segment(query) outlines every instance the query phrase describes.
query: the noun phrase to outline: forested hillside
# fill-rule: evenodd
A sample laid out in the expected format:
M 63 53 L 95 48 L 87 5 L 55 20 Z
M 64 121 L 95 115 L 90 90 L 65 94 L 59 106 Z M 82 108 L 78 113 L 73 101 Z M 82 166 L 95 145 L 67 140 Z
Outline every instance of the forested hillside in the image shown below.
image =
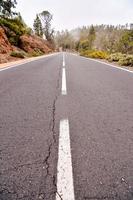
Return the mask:
M 119 63 L 120 65 L 133 66 L 133 24 L 120 25 L 116 26 L 110 25 L 100 25 L 82 26 L 84 27 L 74 29 L 70 31 L 67 30 L 59 32 L 60 31 L 55 32 L 51 25 L 53 17 L 49 11 L 44 10 L 41 12 L 36 14 L 33 25 L 33 30 L 27 26 L 22 17 L 21 13 L 17 12 L 17 0 L 0 0 L 0 63 L 4 62 L 8 62 L 9 60 L 28 57 L 33 56 L 37 56 L 54 51 L 56 43 L 57 49 L 61 49 L 79 52 L 80 55 L 93 58 L 106 59 L 112 62 L 114 61 Z
M 45 34 L 43 30 L 43 25 L 41 24 L 42 28 L 42 32 L 41 35 L 37 34 L 38 28 L 38 22 L 34 23 L 34 28 L 36 25 L 36 29 L 32 30 L 31 28 L 27 26 L 22 17 L 20 13 L 18 13 L 16 8 L 17 4 L 18 3 L 14 0 L 10 1 L 5 1 L 1 0 L 0 3 L 0 63 L 6 62 L 22 58 L 30 57 L 35 56 L 39 56 L 53 51 L 54 49 L 54 44 L 51 38 L 50 37 L 51 40 L 44 39 Z M 41 15 L 41 16 L 45 22 L 45 18 L 49 15 L 48 10 L 46 14 L 46 12 Z
M 132 24 L 127 24 L 124 26 L 120 25 L 116 26 L 111 25 L 107 25 L 87 26 L 89 27 L 83 26 L 85 27 L 75 29 L 71 31 L 67 31 L 57 32 L 56 37 L 56 43 L 58 47 L 62 47 L 65 49 L 78 51 L 81 55 L 94 58 L 107 59 L 110 61 L 118 61 L 120 65 L 127 65 L 132 66 L 133 64 L 133 29 Z

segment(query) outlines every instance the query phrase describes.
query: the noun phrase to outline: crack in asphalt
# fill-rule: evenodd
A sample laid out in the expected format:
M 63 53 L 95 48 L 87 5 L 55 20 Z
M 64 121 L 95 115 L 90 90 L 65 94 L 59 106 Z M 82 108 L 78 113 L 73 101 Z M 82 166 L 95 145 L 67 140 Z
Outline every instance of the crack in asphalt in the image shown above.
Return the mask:
M 4 188 L 0 191 L 0 195 L 5 193 L 12 194 L 16 194 L 14 192 L 10 192 L 7 188 Z
M 57 143 L 56 138 L 55 124 L 56 118 L 56 103 L 58 99 L 59 93 L 60 83 L 61 71 L 61 67 L 59 67 L 58 80 L 57 79 L 56 89 L 56 93 L 52 106 L 52 113 L 51 111 L 52 118 L 49 125 L 49 129 L 51 130 L 52 134 L 52 140 L 48 146 L 47 154 L 44 160 L 43 161 L 39 160 L 35 161 L 37 162 L 25 163 L 20 165 L 9 169 L 8 170 L 16 170 L 22 167 L 26 166 L 30 166 L 34 164 L 39 164 L 43 165 L 42 171 L 40 177 L 40 181 L 37 194 L 37 198 L 40 199 L 49 199 L 51 198 L 48 198 L 54 195 L 54 197 L 57 193 L 61 200 L 63 200 L 62 199 L 58 193 L 57 191 L 56 180 L 56 175 L 52 175 L 53 172 L 50 173 L 50 161 L 49 161 L 52 156 L 52 152 L 55 152 L 54 149 L 55 144 Z M 48 177 L 50 177 L 53 187 L 55 188 L 54 191 L 49 192 L 49 194 L 46 194 L 43 190 L 41 193 L 41 184 L 42 178 L 45 179 L 46 184 L 47 186 L 47 181 Z M 0 191 L 1 196 L 2 195 L 4 195 L 6 193 L 10 195 L 17 195 L 17 191 L 11 192 L 7 189 L 9 188 L 5 188 Z M 46 174 L 47 175 L 43 176 L 44 171 L 43 173 L 44 168 L 46 170 Z M 24 196 L 22 197 L 16 199 L 23 199 L 24 197 Z M 3 170 L 6 171 L 7 173 L 7 170 Z M 48 195 L 49 197 L 47 197 Z
M 46 169 L 47 175 L 51 175 L 49 173 L 49 166 L 50 166 L 48 161 L 51 155 L 51 151 L 52 147 L 53 144 L 51 143 L 48 149 L 48 153 L 43 163 L 45 166 L 46 164 Z
M 123 178 L 121 179 L 121 183 L 125 183 L 124 187 L 126 188 L 132 197 L 133 197 L 133 193 L 132 188 L 127 181 Z
M 53 176 L 53 184 L 55 187 L 56 188 L 55 195 L 59 195 L 57 196 L 61 199 L 59 200 L 63 200 L 61 196 L 58 192 L 57 189 L 56 178 L 57 177 Z
M 60 199 L 61 200 L 63 200 L 61 196 L 57 191 L 56 193 Z
M 2 199 L 7 199 L 7 194 L 9 198 L 8 199 L 13 195 L 14 196 L 15 195 L 16 196 L 15 199 L 17 198 L 17 193 L 14 191 L 11 192 L 8 188 L 2 188 L 1 186 L 0 195 L 0 199 L 2 196 Z
M 59 93 L 60 83 L 61 71 L 61 67 L 59 67 L 59 71 L 58 76 L 56 87 L 56 94 L 53 102 L 52 109 L 52 120 L 50 122 L 49 129 L 51 130 L 52 134 L 52 140 L 50 144 L 49 145 L 48 149 L 48 153 L 44 161 L 43 160 L 43 165 L 47 167 L 44 168 L 46 169 L 46 173 L 45 180 L 47 181 L 48 176 L 51 176 L 50 171 L 50 166 L 49 159 L 51 158 L 52 150 L 53 146 L 57 143 L 56 136 L 55 126 L 56 116 L 56 103 L 58 99 Z M 52 181 L 53 179 L 52 183 L 55 188 L 55 191 L 53 192 L 51 192 L 50 196 L 53 195 L 58 194 L 61 199 L 62 200 L 62 199 L 58 193 L 57 190 L 56 182 L 56 178 L 54 175 L 52 178 Z M 40 193 L 40 185 L 39 187 L 39 191 L 38 196 L 42 195 L 42 193 Z M 44 197 L 40 198 L 43 199 L 43 198 Z

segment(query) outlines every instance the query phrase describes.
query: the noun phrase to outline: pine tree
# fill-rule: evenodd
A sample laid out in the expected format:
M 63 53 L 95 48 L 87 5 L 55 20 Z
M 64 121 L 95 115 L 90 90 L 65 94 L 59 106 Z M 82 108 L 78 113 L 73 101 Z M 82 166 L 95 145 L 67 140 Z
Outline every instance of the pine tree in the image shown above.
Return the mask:
M 17 14 L 11 10 L 14 9 L 16 4 L 17 4 L 16 0 L 9 0 L 3 1 L 5 0 L 0 0 L 0 16 L 6 17 L 10 17 L 15 14 Z
M 39 37 L 43 37 L 43 33 L 42 24 L 40 19 L 38 15 L 36 15 L 36 19 L 34 20 L 34 24 L 33 25 L 35 34 L 39 36 Z
M 89 45 L 89 49 L 92 49 L 94 41 L 95 41 L 96 35 L 95 30 L 93 24 L 90 28 L 88 38 Z
M 53 18 L 53 17 L 49 11 L 44 11 L 39 14 L 43 27 L 43 32 L 47 40 L 51 42 L 53 41 L 53 37 L 54 31 L 51 27 L 51 22 Z

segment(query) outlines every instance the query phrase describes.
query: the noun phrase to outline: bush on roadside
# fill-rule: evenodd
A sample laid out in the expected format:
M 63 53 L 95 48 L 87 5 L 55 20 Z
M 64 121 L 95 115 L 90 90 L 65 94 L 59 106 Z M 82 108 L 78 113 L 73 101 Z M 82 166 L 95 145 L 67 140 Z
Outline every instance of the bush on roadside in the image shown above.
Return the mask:
M 22 51 L 14 51 L 10 53 L 10 56 L 20 58 L 24 58 L 28 55 L 24 52 Z
M 122 66 L 129 66 L 133 67 L 133 55 L 128 55 L 124 57 L 119 60 L 118 64 L 120 64 Z
M 81 50 L 80 52 L 80 56 L 90 57 L 91 58 L 102 59 L 106 59 L 110 62 L 117 62 L 119 65 L 124 66 L 129 66 L 133 67 L 133 55 L 118 53 L 114 53 L 109 55 L 105 52 L 104 51 L 90 50 Z
M 44 55 L 44 53 L 39 49 L 34 49 L 34 50 L 31 54 L 30 52 L 30 57 L 35 57 Z
M 13 32 L 17 35 L 22 35 L 23 33 L 21 29 L 19 29 L 19 27 L 13 20 L 9 19 L 5 19 L 1 18 L 0 21 L 0 26 L 4 27 L 2 26 L 9 28 L 9 30 Z
M 10 43 L 15 46 L 19 46 L 20 38 L 20 36 L 24 35 L 22 34 L 26 34 L 30 35 L 32 32 L 32 30 L 28 27 L 26 25 L 19 17 L 16 17 L 11 19 L 9 18 L 0 18 L 0 26 L 3 27 L 7 36 L 7 39 L 8 37 Z
M 81 51 L 80 54 L 82 56 L 93 58 L 101 59 L 105 59 L 109 56 L 108 55 L 107 53 L 103 51 L 93 50 L 84 50 L 86 51 Z
M 88 55 L 90 58 L 105 59 L 109 56 L 108 55 L 106 52 L 102 51 L 95 51 L 91 53 Z
M 124 66 L 133 66 L 133 55 L 129 55 L 120 53 L 116 53 L 109 55 L 109 57 L 107 59 L 108 61 L 113 62 L 118 62 L 119 65 Z
M 89 50 L 82 50 L 84 49 L 80 50 L 80 56 L 84 56 L 87 57 L 88 55 L 89 54 L 93 51 Z
M 121 59 L 125 57 L 126 57 L 126 55 L 121 53 L 112 53 L 114 54 L 110 54 L 107 58 L 108 61 L 111 62 L 117 62 Z

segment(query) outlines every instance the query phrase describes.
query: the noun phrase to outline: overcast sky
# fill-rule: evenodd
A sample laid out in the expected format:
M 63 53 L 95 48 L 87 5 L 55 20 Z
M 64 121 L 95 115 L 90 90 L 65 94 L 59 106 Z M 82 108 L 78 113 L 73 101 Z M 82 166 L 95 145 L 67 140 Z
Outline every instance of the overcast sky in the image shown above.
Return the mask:
M 18 0 L 17 11 L 20 11 L 26 23 L 31 27 L 32 27 L 33 23 L 34 18 L 35 20 L 36 13 L 40 13 L 41 11 L 46 10 L 50 11 L 53 15 L 53 24 L 52 24 L 55 29 L 55 30 L 70 29 L 76 28 L 76 27 L 85 25 L 96 24 L 113 24 L 115 25 L 120 24 L 133 23 L 133 0 Z

